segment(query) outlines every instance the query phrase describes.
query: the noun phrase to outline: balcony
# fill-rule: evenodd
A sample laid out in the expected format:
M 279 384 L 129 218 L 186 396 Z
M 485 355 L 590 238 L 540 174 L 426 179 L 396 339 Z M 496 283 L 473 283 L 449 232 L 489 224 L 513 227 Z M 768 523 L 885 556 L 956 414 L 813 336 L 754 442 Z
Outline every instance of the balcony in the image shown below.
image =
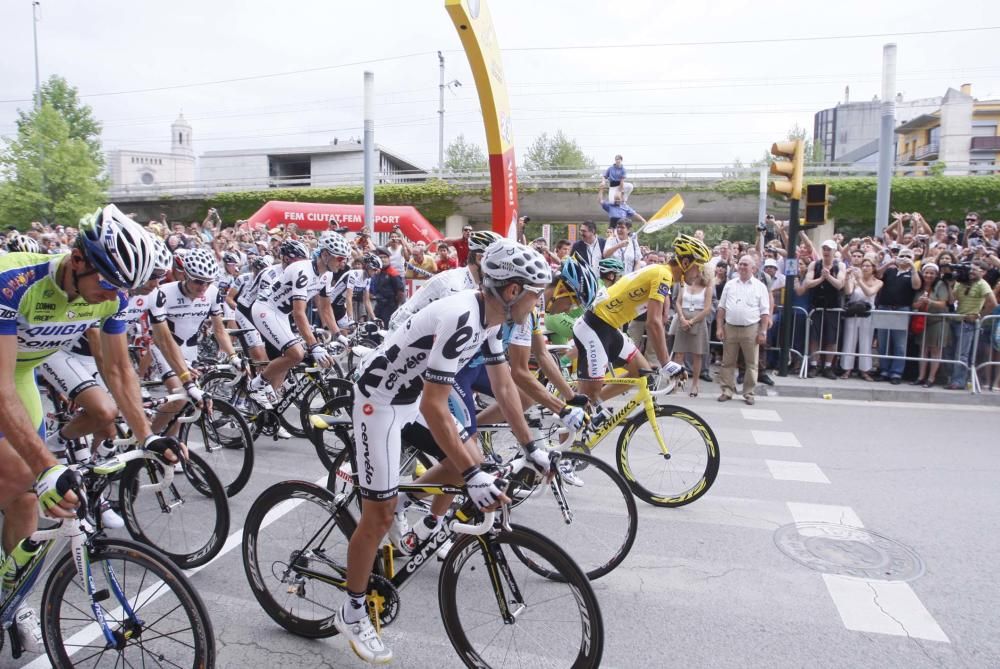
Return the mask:
M 1000 152 L 1000 136 L 982 136 L 980 137 L 972 137 L 970 150 L 974 152 L 977 151 Z
M 929 160 L 937 158 L 939 151 L 939 145 L 936 141 L 914 149 L 912 160 L 917 161 Z

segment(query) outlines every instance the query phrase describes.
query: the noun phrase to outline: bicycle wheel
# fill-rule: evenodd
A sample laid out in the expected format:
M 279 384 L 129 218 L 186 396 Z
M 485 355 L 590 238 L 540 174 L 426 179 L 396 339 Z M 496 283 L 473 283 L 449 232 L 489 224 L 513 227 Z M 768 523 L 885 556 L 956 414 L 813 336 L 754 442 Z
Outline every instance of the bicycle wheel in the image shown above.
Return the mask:
M 345 449 L 336 454 L 329 469 L 331 475 L 328 479 L 327 489 L 335 494 L 349 493 L 354 481 L 356 468 L 354 462 L 351 458 L 351 449 Z M 425 453 L 404 442 L 401 447 L 400 464 L 400 484 L 405 485 L 411 483 L 437 462 Z M 360 497 L 358 497 L 358 507 L 360 510 Z
M 656 424 L 669 453 L 663 452 L 644 411 L 636 415 L 625 424 L 620 432 L 616 453 L 617 467 L 635 495 L 651 505 L 665 507 L 678 507 L 692 502 L 704 495 L 714 482 L 719 470 L 720 456 L 718 441 L 708 424 L 696 414 L 680 406 L 656 406 Z
M 162 490 L 153 490 L 163 479 L 164 467 L 174 467 L 159 460 L 147 459 L 130 462 L 123 473 L 119 486 L 119 500 L 127 530 L 132 537 L 161 551 L 184 570 L 206 564 L 220 552 L 228 536 L 230 515 L 224 487 L 214 473 L 196 453 L 190 453 L 182 472 L 175 472 L 172 483 Z
M 543 535 L 519 525 L 513 525 L 513 531 L 479 537 L 465 535 L 457 539 L 441 569 L 438 588 L 441 617 L 452 645 L 467 667 L 552 667 L 581 669 L 599 667 L 603 652 L 604 631 L 600 609 L 595 595 L 585 575 L 567 554 Z M 542 577 L 511 555 L 516 550 L 561 576 L 558 581 Z M 497 601 L 504 601 L 511 609 L 511 619 L 504 620 Z
M 89 550 L 90 574 L 106 622 L 119 644 L 109 648 L 104 635 L 96 629 L 91 598 L 82 585 L 69 552 L 58 562 L 46 584 L 42 599 L 44 641 L 47 653 L 55 667 L 134 667 L 149 666 L 206 669 L 214 666 L 216 650 L 213 628 L 206 608 L 200 597 L 179 569 L 157 552 L 133 542 L 106 538 L 93 540 Z M 135 615 L 129 616 L 115 594 L 119 589 Z
M 315 436 L 314 431 L 309 419 L 312 414 L 325 412 L 324 407 L 335 398 L 352 396 L 354 386 L 348 381 L 337 378 L 328 378 L 319 383 L 310 382 L 296 398 L 294 407 L 298 414 L 294 418 L 288 410 L 281 416 L 288 430 L 297 436 L 313 440 Z M 347 419 L 350 420 L 350 405 L 348 405 Z M 290 426 L 295 423 L 294 429 Z
M 309 437 L 323 466 L 330 472 L 334 472 L 338 469 L 335 462 L 340 454 L 346 451 L 353 437 L 353 425 L 351 412 L 353 401 L 351 397 L 337 397 L 324 404 L 318 411 L 303 411 L 303 425 L 309 425 Z M 312 427 L 308 417 L 314 414 L 321 414 L 330 418 L 326 422 L 331 425 L 330 429 L 319 430 Z
M 338 633 L 332 622 L 345 598 L 342 584 L 346 580 L 347 546 L 354 525 L 345 511 L 339 512 L 332 493 L 321 487 L 302 481 L 286 481 L 272 486 L 263 492 L 250 508 L 244 527 L 242 549 L 244 569 L 251 589 L 260 605 L 274 621 L 290 632 L 308 638 L 326 638 Z M 340 524 L 345 521 L 352 523 L 347 529 Z
M 539 532 L 556 543 L 574 559 L 590 580 L 598 579 L 613 570 L 628 556 L 637 534 L 638 514 L 634 497 L 624 479 L 608 464 L 594 456 L 580 453 L 565 452 L 559 465 L 565 508 L 549 494 L 542 494 L 533 474 L 528 474 L 533 481 L 526 486 L 524 480 L 515 480 L 507 493 L 524 511 L 518 511 L 515 517 L 524 525 Z M 545 566 L 529 560 L 525 563 L 544 577 L 558 578 L 559 574 L 547 570 Z M 527 560 L 515 546 L 514 551 L 522 560 Z
M 250 429 L 240 412 L 225 399 L 213 399 L 211 412 L 203 411 L 199 420 L 193 423 L 183 423 L 179 433 L 180 442 L 188 444 L 189 451 L 194 451 L 201 455 L 218 477 L 225 488 L 227 496 L 233 497 L 244 488 L 252 473 L 254 462 L 254 444 Z

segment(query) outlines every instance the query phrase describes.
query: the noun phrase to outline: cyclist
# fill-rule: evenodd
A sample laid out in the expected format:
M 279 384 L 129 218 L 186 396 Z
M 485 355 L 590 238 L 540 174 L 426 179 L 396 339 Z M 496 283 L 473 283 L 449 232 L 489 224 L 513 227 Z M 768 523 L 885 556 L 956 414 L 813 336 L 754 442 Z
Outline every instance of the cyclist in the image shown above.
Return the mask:
M 403 304 L 399 307 L 390 319 L 389 330 L 394 331 L 411 316 L 438 299 L 457 292 L 476 288 L 480 285 L 481 279 L 480 257 L 491 244 L 502 239 L 500 235 L 491 231 L 474 231 L 467 236 L 468 250 L 467 261 L 464 267 L 447 270 L 436 275 L 424 284 Z
M 548 451 L 536 447 L 520 409 L 516 388 L 503 355 L 500 325 L 524 322 L 541 292 L 551 279 L 551 269 L 537 252 L 507 239 L 492 245 L 480 258 L 483 280 L 480 290 L 463 291 L 439 300 L 410 318 L 406 326 L 395 331 L 360 365 L 356 378 L 353 420 L 363 513 L 349 543 L 347 573 L 348 597 L 335 619 L 336 628 L 347 637 L 355 653 L 368 662 L 383 663 L 390 661 L 393 653 L 382 643 L 365 610 L 365 593 L 379 543 L 391 527 L 396 506 L 402 428 L 422 414 L 434 443 L 449 459 L 431 468 L 420 480 L 443 482 L 466 482 L 467 494 L 479 509 L 488 509 L 507 499 L 495 484 L 495 478 L 479 469 L 481 456 L 471 444 L 463 445 L 447 403 L 455 375 L 477 352 L 482 351 L 495 394 L 530 462 L 540 473 L 549 474 Z
M 228 327 L 235 327 L 235 310 L 226 300 L 229 291 L 236 279 L 240 274 L 239 269 L 242 263 L 240 255 L 231 251 L 222 252 L 222 271 L 217 282 L 218 292 L 218 299 L 222 305 L 223 313 L 223 320 Z
M 264 362 L 268 360 L 263 342 L 252 321 L 251 308 L 256 299 L 257 291 L 266 271 L 272 267 L 272 260 L 270 256 L 253 255 L 249 260 L 249 272 L 239 275 L 234 281 L 225 300 L 234 310 L 237 328 L 250 330 L 244 334 L 244 340 L 249 350 L 245 352 L 253 360 L 257 362 Z
M 7 251 L 10 253 L 32 253 L 36 254 L 41 253 L 40 246 L 36 240 L 26 235 L 16 234 L 7 242 Z
M 382 269 L 382 260 L 374 253 L 368 252 L 361 259 L 362 267 L 358 269 L 352 269 L 345 272 L 337 279 L 329 293 L 332 303 L 334 316 L 340 328 L 350 328 L 354 325 L 355 308 L 354 299 L 360 296 L 366 313 L 369 320 L 374 321 L 375 317 L 371 300 L 369 287 L 371 278 Z
M 219 287 L 214 283 L 220 273 L 220 268 L 212 252 L 204 248 L 196 248 L 189 251 L 184 258 L 183 279 L 159 287 L 151 297 L 152 304 L 149 309 L 152 332 L 155 346 L 151 348 L 155 373 L 160 376 L 169 393 L 175 393 L 183 389 L 194 404 L 201 406 L 205 396 L 187 362 L 197 359 L 197 348 L 202 326 L 207 318 L 212 318 L 213 332 L 221 350 L 229 356 L 228 363 L 238 368 L 242 366 L 242 359 L 236 354 L 222 319 L 222 309 L 218 297 Z M 177 403 L 169 402 L 159 409 L 153 421 L 153 429 L 159 432 L 180 408 Z M 176 431 L 180 426 L 176 422 L 173 427 Z
M 605 289 L 613 285 L 619 278 L 625 274 L 624 264 L 617 257 L 611 257 L 600 260 L 598 264 L 598 270 L 601 281 Z
M 74 517 L 76 477 L 66 466 L 60 465 L 45 444 L 41 400 L 34 378 L 34 370 L 46 358 L 87 330 L 94 323 L 101 323 L 101 347 L 106 363 L 106 382 L 120 411 L 143 447 L 166 454 L 177 442 L 152 435 L 143 410 L 138 382 L 129 358 L 124 322 L 116 316 L 128 303 L 121 290 L 137 289 L 148 281 L 153 269 L 154 252 L 151 237 L 112 204 L 81 220 L 77 239 L 71 252 L 57 255 L 11 253 L 0 258 L 0 404 L 0 509 L 5 515 L 2 537 L 4 551 L 22 565 L 38 547 L 26 539 L 37 527 L 37 504 L 47 516 L 63 518 Z M 24 607 L 16 614 L 17 635 L 26 649 L 39 651 L 41 642 L 36 613 Z
M 280 253 L 289 263 L 278 279 L 269 286 L 261 285 L 251 310 L 254 324 L 264 339 L 270 361 L 261 374 L 250 383 L 248 390 L 251 398 L 267 407 L 277 401 L 276 389 L 281 387 L 289 370 L 303 360 L 307 351 L 319 367 L 329 367 L 333 362 L 332 356 L 316 338 L 309 323 L 306 308 L 309 301 L 316 297 L 316 305 L 321 321 L 334 337 L 339 337 L 343 344 L 347 344 L 334 318 L 327 292 L 330 286 L 330 273 L 339 270 L 350 255 L 350 246 L 339 233 L 329 232 L 321 236 L 316 250 L 310 260 L 307 247 L 299 240 L 285 240 L 280 246 Z M 290 319 L 294 320 L 299 336 L 293 334 Z
M 597 302 L 575 323 L 573 331 L 580 362 L 578 374 L 580 390 L 596 405 L 603 386 L 603 378 L 609 364 L 625 363 L 630 376 L 638 376 L 639 369 L 647 368 L 649 364 L 630 339 L 622 333 L 622 327 L 641 313 L 647 313 L 647 333 L 659 360 L 670 361 L 664 326 L 664 316 L 669 307 L 670 290 L 673 280 L 671 269 L 665 265 L 656 264 L 648 266 L 623 277 L 608 289 L 607 295 Z M 681 234 L 674 240 L 673 245 L 677 266 L 684 273 L 705 263 L 711 258 L 711 252 L 704 243 L 693 237 Z M 672 383 L 672 377 L 683 369 L 677 363 L 664 363 L 659 371 L 660 383 L 665 386 Z M 628 390 L 627 385 L 609 387 L 604 394 L 605 399 Z

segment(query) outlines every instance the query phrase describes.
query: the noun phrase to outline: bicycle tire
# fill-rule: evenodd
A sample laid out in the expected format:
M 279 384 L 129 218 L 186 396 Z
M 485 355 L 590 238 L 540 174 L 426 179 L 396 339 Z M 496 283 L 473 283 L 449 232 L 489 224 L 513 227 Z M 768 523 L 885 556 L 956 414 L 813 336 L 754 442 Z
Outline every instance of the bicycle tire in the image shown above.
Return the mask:
M 518 506 L 534 506 L 531 511 L 519 512 L 517 517 L 523 525 L 540 532 L 557 544 L 573 558 L 591 581 L 606 575 L 623 562 L 628 555 L 637 536 L 638 514 L 634 496 L 627 483 L 613 467 L 592 455 L 565 451 L 560 462 L 560 472 L 565 467 L 583 482 L 582 488 L 564 481 L 562 488 L 569 508 L 573 515 L 571 525 L 565 522 L 563 513 L 550 495 L 519 495 L 519 487 L 524 488 L 524 480 L 515 479 L 507 493 L 512 499 L 522 498 L 514 503 Z M 547 578 L 559 578 L 558 574 L 529 559 L 514 548 L 514 552 L 530 569 Z M 533 482 L 529 486 L 532 491 L 540 484 Z
M 645 410 L 631 418 L 621 429 L 616 449 L 616 462 L 618 470 L 638 498 L 654 506 L 674 508 L 688 504 L 698 499 L 708 491 L 716 479 L 720 464 L 719 444 L 714 432 L 702 418 L 686 408 L 670 405 L 657 405 L 655 410 L 658 426 L 670 450 L 669 456 L 664 456 L 653 434 L 636 436 L 638 431 L 649 422 Z
M 335 515 L 337 504 L 334 495 L 323 487 L 302 481 L 285 481 L 269 487 L 255 501 L 248 512 L 243 532 L 242 553 L 244 568 L 251 590 L 264 611 L 279 625 L 293 634 L 308 638 L 326 638 L 338 634 L 333 622 L 345 595 L 335 586 L 318 579 L 292 578 L 293 563 L 305 559 L 312 569 L 324 568 L 331 578 L 346 579 L 347 547 L 353 527 L 343 528 Z M 325 528 L 322 558 L 317 560 L 302 556 L 309 540 Z M 318 597 L 330 596 L 327 606 L 319 603 Z M 327 543 L 331 538 L 335 543 L 332 551 Z M 334 561 L 337 567 L 331 567 L 326 561 Z
M 231 497 L 239 493 L 247 484 L 253 471 L 255 457 L 253 437 L 249 426 L 241 413 L 225 399 L 213 398 L 211 415 L 204 410 L 196 423 L 183 423 L 179 433 L 179 440 L 188 445 L 189 452 L 200 443 L 201 448 L 197 450 L 222 482 L 227 496 Z M 191 439 L 192 427 L 197 427 L 201 432 L 201 441 Z
M 319 410 L 314 412 L 303 411 L 303 426 L 309 425 L 309 438 L 319 459 L 328 472 L 336 472 L 339 466 L 335 462 L 340 454 L 347 451 L 353 437 L 353 426 L 351 414 L 353 399 L 349 397 L 336 397 L 329 401 Z M 335 424 L 332 429 L 318 430 L 312 427 L 308 417 L 311 413 L 315 413 L 333 416 L 345 424 Z
M 176 472 L 172 485 L 164 491 L 156 492 L 141 489 L 160 478 L 164 465 L 161 461 L 145 459 L 130 462 L 123 473 L 119 486 L 119 502 L 126 528 L 133 538 L 162 552 L 183 570 L 206 564 L 219 553 L 227 540 L 230 524 L 230 512 L 224 487 L 215 474 L 196 453 L 189 453 L 189 460 L 184 466 L 184 473 Z
M 328 378 L 319 384 L 313 383 L 299 398 L 297 402 L 299 425 L 295 428 L 298 435 L 308 439 L 314 443 L 315 431 L 310 422 L 310 415 L 317 413 L 324 413 L 326 405 L 333 400 L 342 397 L 353 397 L 353 384 L 343 379 L 337 378 Z
M 557 666 L 569 666 L 575 669 L 599 668 L 603 653 L 604 629 L 599 604 L 587 577 L 567 553 L 541 534 L 519 525 L 512 525 L 512 531 L 477 537 L 464 535 L 457 538 L 440 571 L 438 592 L 441 617 L 450 640 L 461 660 L 467 667 L 501 667 L 507 661 L 523 661 L 526 667 L 550 666 L 554 655 L 566 656 Z M 526 605 L 509 625 L 505 622 L 497 609 L 495 622 L 480 622 L 501 598 L 509 603 L 514 599 L 510 591 L 495 595 L 490 573 L 497 573 L 505 582 L 513 576 Z M 538 560 L 547 562 L 562 577 L 557 580 L 545 578 L 526 568 L 517 575 L 514 561 L 507 559 L 507 566 L 490 564 L 497 554 L 506 558 L 503 549 L 506 545 L 536 555 Z M 535 656 L 525 657 L 527 645 L 517 643 L 511 637 L 519 631 L 532 635 L 541 634 L 544 639 L 532 639 L 532 645 L 544 649 L 545 659 Z M 576 602 L 578 616 L 574 621 L 570 602 Z M 519 648 L 522 653 L 511 653 L 509 648 Z
M 58 561 L 46 583 L 42 599 L 44 644 L 53 666 L 62 669 L 77 666 L 95 667 L 146 666 L 141 660 L 152 656 L 168 666 L 208 669 L 214 667 L 216 652 L 213 626 L 204 602 L 178 567 L 155 550 L 126 540 L 101 538 L 93 540 L 89 549 L 90 571 L 96 591 L 115 592 L 107 574 L 110 567 L 127 600 L 144 624 L 139 631 L 130 625 L 127 634 L 121 634 L 126 618 L 114 594 L 100 602 L 107 624 L 124 645 L 121 649 L 107 648 L 105 638 L 98 632 L 93 646 L 75 637 L 79 632 L 93 624 L 89 596 L 82 587 L 70 551 Z M 129 662 L 126 655 L 133 649 L 135 661 Z M 81 646 L 66 648 L 74 639 Z M 184 641 L 180 642 L 174 637 L 184 633 Z

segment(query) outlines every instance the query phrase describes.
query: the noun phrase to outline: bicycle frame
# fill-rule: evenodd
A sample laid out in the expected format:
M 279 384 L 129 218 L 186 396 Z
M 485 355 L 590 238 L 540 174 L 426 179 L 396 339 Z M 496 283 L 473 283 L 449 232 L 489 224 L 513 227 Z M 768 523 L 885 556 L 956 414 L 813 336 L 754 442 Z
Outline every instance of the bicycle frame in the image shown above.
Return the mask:
M 612 431 L 629 419 L 638 408 L 643 407 L 650 425 L 656 438 L 661 451 L 665 455 L 669 455 L 669 449 L 659 429 L 656 419 L 656 408 L 653 395 L 648 386 L 648 377 L 644 376 L 636 377 L 609 377 L 604 378 L 604 383 L 608 385 L 622 385 L 635 386 L 639 389 L 636 394 L 628 400 L 624 406 L 615 413 L 592 433 L 574 444 L 574 448 L 590 452 Z

